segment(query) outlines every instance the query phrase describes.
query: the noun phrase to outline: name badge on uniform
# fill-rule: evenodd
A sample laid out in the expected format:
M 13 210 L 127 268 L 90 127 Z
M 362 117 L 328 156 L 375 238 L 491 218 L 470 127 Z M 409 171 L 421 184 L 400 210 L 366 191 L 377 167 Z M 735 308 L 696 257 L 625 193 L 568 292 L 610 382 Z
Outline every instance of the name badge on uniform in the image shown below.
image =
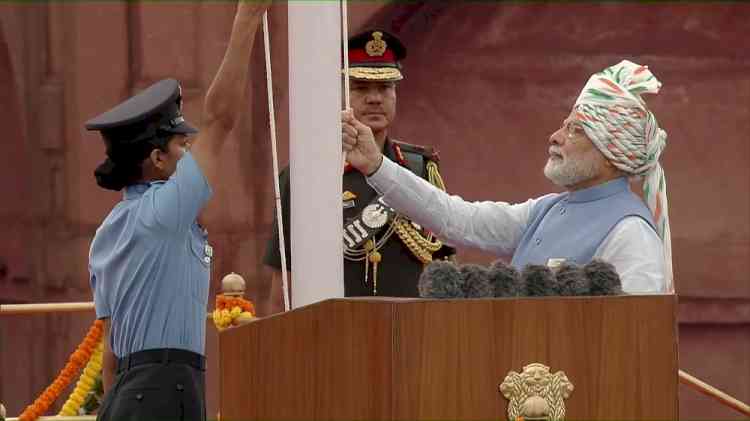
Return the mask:
M 210 263 L 212 259 L 213 255 L 213 248 L 207 242 L 204 247 L 204 259 L 203 259 L 205 263 Z
M 554 269 L 553 270 L 558 268 L 566 262 L 566 258 L 551 258 L 547 260 L 547 265 L 550 269 Z

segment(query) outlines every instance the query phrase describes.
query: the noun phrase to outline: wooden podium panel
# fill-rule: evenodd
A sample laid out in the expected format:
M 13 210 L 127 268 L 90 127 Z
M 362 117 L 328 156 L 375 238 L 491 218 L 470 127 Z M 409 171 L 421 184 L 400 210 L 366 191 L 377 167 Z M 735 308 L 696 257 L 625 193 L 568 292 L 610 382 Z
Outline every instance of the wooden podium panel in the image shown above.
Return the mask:
M 392 351 L 392 305 L 387 302 L 375 302 L 331 300 L 260 320 L 247 325 L 220 333 L 221 368 L 220 411 L 222 420 L 344 420 L 366 419 L 370 420 L 391 419 Z
M 223 332 L 220 336 L 221 364 L 221 420 L 369 420 L 506 419 L 507 401 L 497 389 L 509 371 L 521 372 L 525 365 L 536 362 L 549 366 L 551 372 L 564 371 L 575 388 L 566 404 L 566 419 L 678 419 L 677 378 L 676 298 L 672 295 L 451 300 L 369 299 L 329 300 Z
M 550 366 L 550 372 L 564 371 L 575 388 L 566 404 L 566 418 L 571 420 L 616 419 L 677 419 L 677 343 L 674 296 L 628 296 L 612 298 L 547 298 L 450 301 L 425 301 L 418 305 L 395 305 L 394 383 L 393 419 L 491 419 L 507 412 L 507 400 L 498 392 L 498 387 L 510 370 L 521 372 L 526 364 L 537 362 Z

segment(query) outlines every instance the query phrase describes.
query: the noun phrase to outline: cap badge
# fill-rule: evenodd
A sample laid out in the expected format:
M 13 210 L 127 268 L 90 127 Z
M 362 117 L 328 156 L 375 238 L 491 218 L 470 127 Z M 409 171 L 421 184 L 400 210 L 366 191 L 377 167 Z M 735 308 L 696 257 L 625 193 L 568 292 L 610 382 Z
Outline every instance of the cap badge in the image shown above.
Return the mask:
M 373 39 L 367 42 L 365 47 L 366 53 L 370 56 L 383 56 L 386 50 L 387 46 L 386 42 L 382 38 L 383 34 L 379 30 L 372 33 Z
M 184 117 L 180 116 L 177 117 L 173 119 L 169 122 L 172 127 L 175 127 L 181 124 L 185 121 Z

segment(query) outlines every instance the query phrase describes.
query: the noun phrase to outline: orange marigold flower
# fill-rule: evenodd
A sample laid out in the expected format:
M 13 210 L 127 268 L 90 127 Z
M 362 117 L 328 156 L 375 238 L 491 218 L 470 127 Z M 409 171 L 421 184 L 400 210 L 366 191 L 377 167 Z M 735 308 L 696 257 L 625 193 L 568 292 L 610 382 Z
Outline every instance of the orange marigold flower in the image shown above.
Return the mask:
M 76 351 L 75 351 L 71 357 L 71 361 L 75 363 L 76 364 L 82 365 L 86 364 L 87 360 L 86 356 L 85 355 L 82 351 L 78 350 Z
M 75 369 L 69 364 L 65 366 L 65 368 L 60 372 L 59 377 L 62 378 L 67 378 L 72 377 L 75 373 Z
M 32 417 L 31 412 L 31 405 L 24 410 L 24 411 L 19 417 L 19 421 L 32 421 L 37 418 L 36 417 Z
M 22 416 L 22 419 L 31 420 L 38 418 L 38 413 L 36 409 L 35 405 L 31 404 L 33 405 L 28 406 L 22 415 L 26 415 L 24 419 Z

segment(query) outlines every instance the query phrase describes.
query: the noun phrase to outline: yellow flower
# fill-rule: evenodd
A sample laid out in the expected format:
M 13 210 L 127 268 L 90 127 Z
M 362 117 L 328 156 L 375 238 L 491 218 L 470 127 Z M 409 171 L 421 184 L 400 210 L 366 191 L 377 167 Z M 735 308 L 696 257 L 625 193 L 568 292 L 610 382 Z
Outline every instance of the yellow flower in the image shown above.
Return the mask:
M 242 312 L 241 314 L 234 319 L 233 323 L 237 325 L 245 323 L 250 321 L 254 319 L 254 317 L 252 313 L 248 312 Z
M 83 404 L 83 398 L 80 397 L 80 396 L 73 394 L 67 399 L 72 402 L 78 407 Z
M 95 384 L 95 378 L 96 377 L 87 375 L 84 373 L 81 377 L 79 381 L 80 384 L 88 389 L 92 389 Z
M 95 369 L 94 367 L 88 366 L 84 369 L 84 374 L 91 377 L 96 377 L 98 374 L 100 370 Z
M 76 415 L 77 408 L 75 404 L 68 400 L 63 406 L 60 415 L 63 415 L 72 416 Z

